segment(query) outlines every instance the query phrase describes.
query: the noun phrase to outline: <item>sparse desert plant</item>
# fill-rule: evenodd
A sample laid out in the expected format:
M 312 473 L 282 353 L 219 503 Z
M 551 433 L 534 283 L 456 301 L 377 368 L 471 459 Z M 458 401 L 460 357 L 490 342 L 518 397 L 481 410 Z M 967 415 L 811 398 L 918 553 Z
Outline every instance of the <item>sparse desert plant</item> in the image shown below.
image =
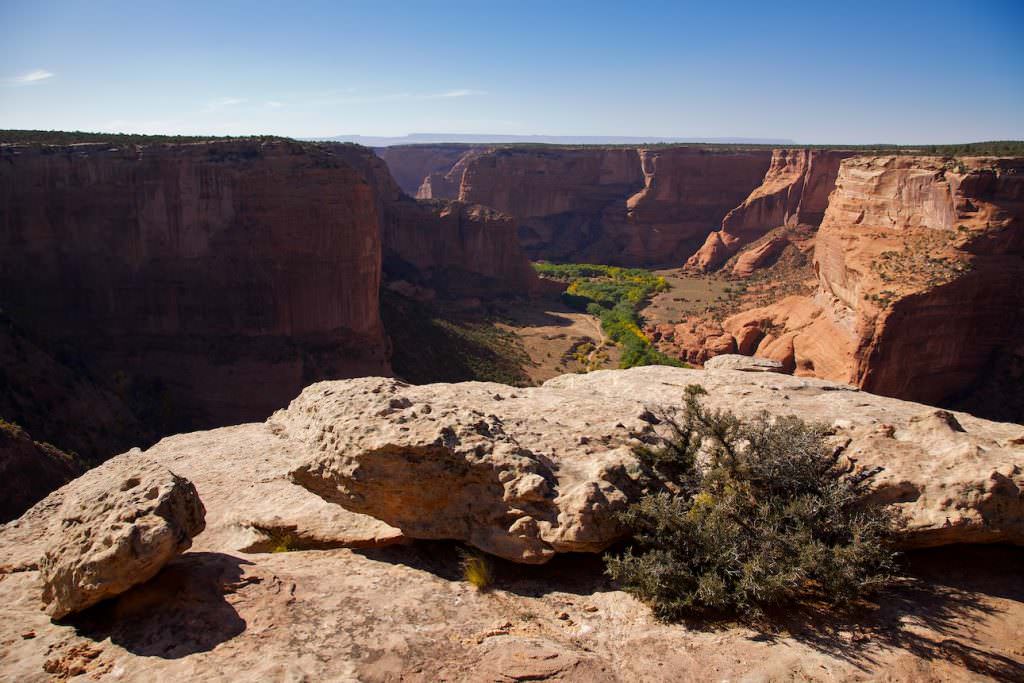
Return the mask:
M 461 566 L 464 579 L 479 591 L 485 591 L 489 589 L 493 583 L 493 574 L 490 562 L 485 555 L 474 551 L 463 550 L 461 553 Z
M 295 536 L 287 529 L 277 528 L 266 528 L 256 527 L 266 538 L 265 545 L 261 544 L 267 549 L 263 552 L 278 553 L 290 552 L 298 549 Z
M 638 450 L 638 457 L 667 482 L 666 490 L 645 496 L 619 516 L 632 535 L 632 543 L 623 554 L 606 556 L 607 573 L 625 589 L 650 605 L 658 618 L 672 620 L 704 613 L 755 618 L 768 607 L 809 600 L 842 603 L 853 601 L 891 583 L 898 569 L 890 541 L 901 523 L 897 510 L 872 501 L 872 479 L 878 471 L 858 469 L 827 442 L 828 429 L 791 417 L 773 419 L 766 415 L 744 422 L 728 411 L 710 411 L 699 401 L 704 389 L 695 385 L 688 387 L 682 418 L 661 417 L 671 433 L 663 448 Z

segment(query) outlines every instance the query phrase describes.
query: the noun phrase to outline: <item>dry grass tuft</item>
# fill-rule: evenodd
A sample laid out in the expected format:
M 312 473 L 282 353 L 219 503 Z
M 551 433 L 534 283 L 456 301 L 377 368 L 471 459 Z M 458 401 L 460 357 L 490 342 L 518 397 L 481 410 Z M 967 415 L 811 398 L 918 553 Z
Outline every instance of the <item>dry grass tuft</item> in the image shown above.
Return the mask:
M 471 551 L 462 551 L 461 565 L 464 579 L 479 591 L 485 591 L 489 589 L 493 583 L 493 575 L 490 563 L 486 556 L 477 552 Z

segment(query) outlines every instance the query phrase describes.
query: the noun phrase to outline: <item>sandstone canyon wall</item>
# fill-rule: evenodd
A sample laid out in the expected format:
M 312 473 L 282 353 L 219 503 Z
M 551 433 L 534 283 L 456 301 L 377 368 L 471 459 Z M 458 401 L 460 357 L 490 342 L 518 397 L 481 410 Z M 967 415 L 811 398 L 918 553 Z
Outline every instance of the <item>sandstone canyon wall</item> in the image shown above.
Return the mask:
M 385 278 L 390 281 L 403 281 L 427 288 L 447 298 L 484 298 L 529 296 L 537 291 L 540 281 L 519 245 L 516 223 L 508 216 L 488 207 L 449 200 L 406 201 L 393 203 L 386 212 L 383 233 Z
M 406 145 L 374 148 L 376 155 L 385 161 L 397 185 L 409 196 L 416 197 L 420 187 L 428 177 L 434 174 L 445 175 L 471 147 L 464 144 L 452 144 L 450 145 Z
M 1024 315 L 1024 299 L 1019 284 L 1024 274 L 1024 159 L 863 156 L 843 160 L 816 242 L 813 262 L 819 285 L 813 298 L 792 297 L 767 308 L 746 312 L 727 320 L 724 327 L 735 335 L 740 350 L 779 360 L 796 372 L 855 384 L 871 392 L 935 404 L 956 400 L 987 380 L 999 359 L 1021 354 L 1019 333 Z M 1020 385 L 995 401 L 1020 403 Z M 1000 417 L 1021 419 L 1011 412 Z
M 416 201 L 405 192 L 382 159 L 366 148 L 350 145 L 334 146 L 334 150 L 351 165 L 360 170 L 376 192 L 381 223 L 383 258 L 383 276 L 388 283 L 402 282 L 429 289 L 432 293 L 447 298 L 527 297 L 538 288 L 538 280 L 518 241 L 516 224 L 511 217 L 490 208 L 453 200 L 437 199 Z M 460 158 L 468 156 L 463 146 Z
M 424 176 L 417 193 L 420 198 L 446 198 L 493 207 L 518 221 L 520 241 L 530 258 L 629 265 L 678 265 L 693 253 L 711 231 L 718 229 L 724 216 L 739 203 L 764 179 L 772 154 L 767 150 L 733 152 L 689 147 L 627 148 L 574 148 L 496 147 L 470 149 L 449 167 L 446 160 Z M 424 150 L 392 149 L 386 159 L 392 168 L 409 169 L 430 154 Z
M 503 148 L 472 155 L 466 159 L 460 181 L 458 199 L 491 207 L 510 215 L 519 223 L 520 242 L 531 259 L 544 258 L 554 260 L 606 260 L 614 258 L 613 254 L 599 253 L 604 236 L 604 212 L 614 205 L 623 205 L 624 199 L 642 186 L 642 177 L 634 149 L 555 150 L 522 148 Z
M 778 149 L 773 151 L 770 166 L 761 184 L 738 206 L 730 211 L 721 222 L 721 230 L 710 233 L 701 248 L 686 261 L 689 268 L 704 272 L 717 268 L 744 246 L 758 239 L 775 227 L 803 225 L 818 227 L 823 219 L 842 159 L 853 156 L 855 152 L 834 150 Z M 764 246 L 766 250 L 779 250 L 785 240 L 775 240 Z M 745 268 L 740 274 L 749 274 Z
M 172 416 L 168 427 L 176 430 L 257 419 L 280 407 L 315 379 L 387 373 L 386 341 L 378 309 L 381 249 L 377 196 L 362 174 L 329 148 L 283 141 L 220 141 L 209 143 L 147 146 L 96 144 L 50 147 L 7 145 L 0 148 L 0 295 L 7 312 L 34 335 L 75 350 L 95 373 L 112 384 L 127 378 L 149 385 L 155 405 Z

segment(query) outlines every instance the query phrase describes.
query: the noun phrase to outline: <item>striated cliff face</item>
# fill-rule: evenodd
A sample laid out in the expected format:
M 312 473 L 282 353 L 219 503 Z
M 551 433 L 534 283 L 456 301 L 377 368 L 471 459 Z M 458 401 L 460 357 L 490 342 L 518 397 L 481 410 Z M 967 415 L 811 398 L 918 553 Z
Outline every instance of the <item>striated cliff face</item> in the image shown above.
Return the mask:
M 407 195 L 415 197 L 427 177 L 436 174 L 443 177 L 470 148 L 466 145 L 453 144 L 451 145 L 407 145 L 375 148 L 376 155 L 385 161 L 396 183 Z M 448 197 L 449 195 L 440 194 L 431 196 L 438 198 Z M 455 189 L 456 194 L 448 198 L 456 198 L 458 189 L 457 183 Z
M 627 200 L 625 222 L 614 229 L 614 241 L 624 249 L 625 260 L 636 265 L 663 264 L 676 265 L 685 260 L 703 242 L 710 231 L 720 225 L 727 212 L 741 202 L 765 175 L 771 156 L 769 151 L 717 152 L 687 148 L 639 150 L 639 155 L 644 177 L 644 188 Z
M 229 141 L 196 144 L 143 146 L 77 145 L 62 147 L 0 146 L 0 302 L 14 319 L 38 337 L 73 349 L 98 376 L 110 383 L 128 382 L 143 385 L 172 428 L 207 426 L 265 417 L 314 379 L 387 373 L 386 342 L 379 315 L 378 296 L 381 252 L 378 209 L 374 191 L 361 174 L 328 148 L 287 142 Z
M 474 154 L 464 159 L 458 198 L 462 201 L 490 206 L 511 216 L 519 223 L 520 241 L 529 257 L 557 260 L 593 260 L 599 257 L 607 259 L 612 255 L 602 253 L 604 234 L 604 214 L 607 209 L 641 187 L 642 178 L 634 149 L 545 150 L 506 148 Z
M 383 234 L 385 278 L 392 281 L 404 280 L 413 284 L 427 287 L 443 296 L 458 298 L 490 298 L 504 296 L 527 296 L 536 291 L 539 285 L 537 276 L 519 245 L 515 222 L 508 216 L 487 207 L 449 200 L 417 201 L 407 199 L 387 207 Z
M 730 211 L 723 219 L 721 229 L 708 235 L 704 245 L 686 262 L 689 268 L 704 272 L 717 268 L 742 247 L 758 239 L 774 228 L 785 226 L 808 225 L 816 227 L 821 223 L 838 173 L 840 162 L 855 153 L 845 151 L 794 149 L 773 150 L 770 166 L 761 184 L 738 206 Z M 781 243 L 775 242 L 769 249 L 778 249 Z M 738 274 L 747 273 L 745 268 Z
M 843 161 L 830 202 L 815 242 L 814 264 L 819 286 L 813 299 L 793 297 L 771 307 L 744 313 L 726 321 L 725 328 L 736 335 L 739 347 L 783 362 L 798 372 L 852 383 L 875 393 L 932 403 L 953 401 L 987 378 L 998 358 L 1016 353 L 1024 303 L 1019 285 L 1024 273 L 1024 159 L 905 157 L 857 157 Z
M 423 175 L 416 194 L 421 198 L 448 198 L 488 206 L 507 214 L 519 223 L 519 239 L 530 258 L 560 261 L 586 261 L 627 265 L 677 264 L 686 259 L 721 222 L 726 213 L 742 201 L 763 178 L 771 157 L 769 151 L 723 152 L 684 147 L 648 149 L 598 148 L 593 149 L 499 147 L 470 149 L 450 165 L 442 147 L 437 149 L 437 166 Z M 395 173 L 428 168 L 420 160 L 430 157 L 429 149 L 390 148 L 384 158 Z
M 331 146 L 336 153 L 354 168 L 358 169 L 375 191 L 380 219 L 383 254 L 383 277 L 391 283 L 402 281 L 421 287 L 426 287 L 445 298 L 486 298 L 530 295 L 538 287 L 538 279 L 518 242 L 515 222 L 508 216 L 487 207 L 449 200 L 417 201 L 410 198 L 397 183 L 386 163 L 367 148 L 349 145 Z

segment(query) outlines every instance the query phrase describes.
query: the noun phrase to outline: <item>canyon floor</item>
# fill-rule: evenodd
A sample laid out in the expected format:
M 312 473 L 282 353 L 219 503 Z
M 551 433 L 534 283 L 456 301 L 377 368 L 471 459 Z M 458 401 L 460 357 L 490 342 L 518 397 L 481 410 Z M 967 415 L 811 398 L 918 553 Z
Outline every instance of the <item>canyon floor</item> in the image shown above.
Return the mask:
M 597 317 L 567 305 L 555 291 L 526 300 L 478 305 L 437 302 L 422 303 L 389 293 L 390 307 L 386 315 L 396 348 L 395 373 L 409 381 L 501 381 L 521 386 L 537 385 L 561 374 L 618 368 L 622 350 L 604 335 Z M 647 325 L 674 324 L 693 317 L 719 320 L 729 313 L 752 306 L 753 290 L 740 292 L 740 282 L 723 275 L 695 275 L 675 268 L 650 271 L 666 279 L 669 289 L 652 297 L 639 312 Z M 433 351 L 456 348 L 458 353 Z

